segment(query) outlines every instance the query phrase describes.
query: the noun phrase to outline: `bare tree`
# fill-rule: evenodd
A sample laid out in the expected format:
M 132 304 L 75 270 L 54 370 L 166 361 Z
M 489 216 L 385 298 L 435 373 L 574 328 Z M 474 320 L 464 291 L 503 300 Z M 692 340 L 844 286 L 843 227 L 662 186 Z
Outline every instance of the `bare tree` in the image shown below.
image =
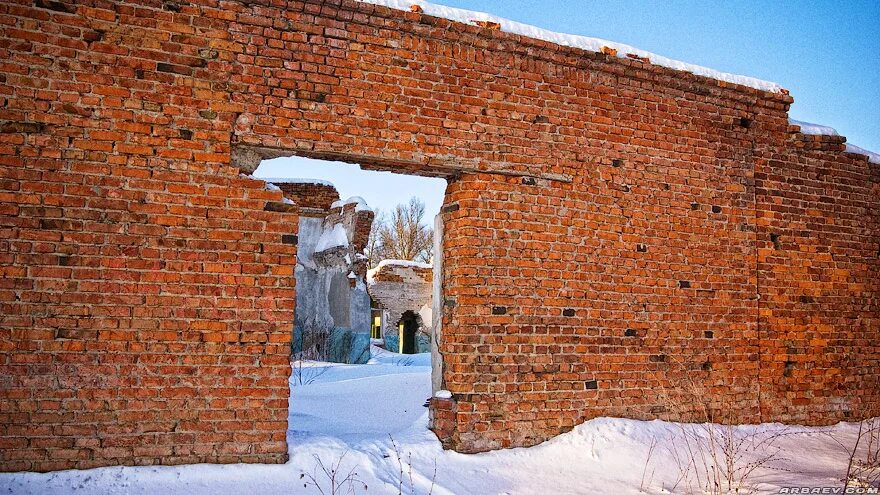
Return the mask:
M 385 224 L 386 216 L 380 209 L 374 209 L 374 219 L 372 223 L 369 238 L 364 250 L 367 257 L 367 267 L 375 267 L 383 258 L 383 250 L 381 245 L 379 232 L 381 227 Z
M 425 262 L 430 262 L 432 257 L 433 229 L 423 223 L 425 219 L 425 204 L 416 197 L 412 197 L 407 204 L 398 204 L 388 217 L 375 220 L 375 240 L 371 239 L 368 251 L 371 267 L 383 259 L 395 259 Z

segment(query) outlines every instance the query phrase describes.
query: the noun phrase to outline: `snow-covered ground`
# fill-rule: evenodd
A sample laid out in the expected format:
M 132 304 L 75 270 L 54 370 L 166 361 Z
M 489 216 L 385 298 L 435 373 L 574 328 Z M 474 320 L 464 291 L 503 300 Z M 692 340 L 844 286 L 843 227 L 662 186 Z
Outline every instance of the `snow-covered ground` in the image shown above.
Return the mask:
M 244 494 L 331 494 L 329 479 L 320 471 L 319 460 L 327 469 L 339 463 L 342 479 L 353 469 L 359 481 L 352 493 L 381 494 L 428 494 L 434 479 L 433 495 L 700 493 L 694 472 L 706 473 L 703 467 L 691 472 L 690 479 L 676 482 L 690 457 L 686 445 L 694 445 L 695 438 L 724 438 L 725 433 L 744 441 L 742 464 L 772 454 L 775 458 L 759 466 L 750 478 L 760 493 L 778 493 L 781 486 L 824 486 L 840 488 L 849 457 L 841 445 L 853 445 L 858 427 L 848 423 L 826 428 L 787 427 L 780 425 L 745 426 L 729 428 L 604 418 L 589 421 L 570 432 L 535 447 L 468 455 L 443 450 L 427 427 L 428 415 L 423 403 L 430 394 L 430 358 L 427 354 L 407 356 L 382 351 L 366 365 L 344 365 L 309 363 L 294 372 L 288 438 L 291 460 L 285 465 L 204 465 L 145 467 L 112 467 L 81 471 L 0 474 L 0 494 L 183 494 L 187 495 Z M 323 491 L 307 484 L 312 474 Z M 765 447 L 755 446 L 755 442 L 764 439 Z M 335 493 L 348 493 L 347 485 Z

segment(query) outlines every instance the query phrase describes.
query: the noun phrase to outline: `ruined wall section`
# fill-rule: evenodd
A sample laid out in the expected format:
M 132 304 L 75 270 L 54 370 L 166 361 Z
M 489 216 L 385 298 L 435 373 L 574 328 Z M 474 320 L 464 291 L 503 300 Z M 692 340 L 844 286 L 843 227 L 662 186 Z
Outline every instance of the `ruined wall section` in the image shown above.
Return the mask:
M 401 260 L 383 260 L 376 268 L 369 271 L 367 281 L 369 295 L 383 308 L 382 331 L 386 349 L 396 351 L 399 347 L 399 329 L 398 324 L 406 311 L 411 311 L 421 318 L 418 341 L 418 352 L 427 352 L 430 348 L 430 338 L 432 334 L 433 316 L 432 300 L 433 288 L 433 269 L 431 265 Z
M 364 167 L 450 178 L 444 209 L 443 382 L 453 397 L 433 400 L 434 427 L 446 446 L 466 451 L 536 444 L 595 416 L 704 420 L 689 393 L 700 389 L 710 406 L 730 411 L 734 422 L 800 419 L 815 425 L 858 416 L 853 399 L 876 404 L 876 364 L 866 351 L 877 339 L 877 185 L 863 159 L 790 141 L 786 112 L 793 98 L 682 73 L 639 60 L 565 47 L 503 32 L 347 0 L 266 2 L 208 1 L 22 2 L 0 3 L 2 74 L 0 81 L 0 261 L 2 309 L 0 415 L 1 469 L 55 469 L 113 464 L 284 461 L 296 227 L 277 194 L 244 177 L 263 159 L 293 154 L 361 163 Z M 779 230 L 780 249 L 768 257 L 768 235 Z M 810 225 L 827 235 L 810 238 Z
M 307 179 L 292 180 L 290 179 L 265 179 L 281 189 L 285 197 L 291 200 L 299 207 L 301 215 L 319 216 L 329 211 L 333 203 L 340 199 L 339 194 L 335 187 L 331 184 L 320 181 L 311 181 Z
M 850 420 L 880 415 L 880 241 L 880 164 L 869 163 L 863 155 L 845 153 L 844 136 L 804 136 L 792 125 L 784 146 L 772 148 L 756 164 L 758 244 L 758 285 L 760 294 L 761 382 L 761 418 L 802 424 L 827 424 L 837 419 Z
M 296 317 L 293 329 L 293 352 L 296 358 L 349 363 L 365 363 L 369 358 L 370 302 L 364 278 L 366 274 L 366 257 L 362 251 L 367 242 L 374 214 L 359 197 L 343 201 L 336 200 L 326 205 L 326 209 L 316 208 L 301 208 L 299 224 L 300 233 L 298 258 L 296 267 L 297 291 Z M 310 193 L 329 198 L 337 194 L 332 186 L 314 184 L 309 187 L 295 186 L 293 200 L 318 206 L 324 204 L 321 197 L 313 198 Z

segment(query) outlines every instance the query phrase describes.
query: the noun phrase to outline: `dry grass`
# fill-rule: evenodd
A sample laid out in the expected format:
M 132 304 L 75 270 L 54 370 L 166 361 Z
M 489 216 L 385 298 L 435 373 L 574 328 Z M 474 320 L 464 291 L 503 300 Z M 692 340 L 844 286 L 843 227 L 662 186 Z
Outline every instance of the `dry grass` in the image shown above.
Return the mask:
M 310 486 L 315 487 L 321 495 L 354 495 L 356 488 L 362 488 L 366 491 L 368 486 L 361 480 L 360 480 L 356 471 L 356 466 L 347 471 L 342 468 L 342 463 L 347 453 L 343 453 L 337 460 L 329 464 L 325 464 L 321 458 L 317 455 L 312 456 L 316 459 L 316 465 L 311 473 L 301 473 L 300 479 L 305 480 L 303 484 L 304 489 Z
M 320 354 L 313 348 L 297 354 L 291 364 L 292 365 L 291 382 L 294 386 L 308 385 L 315 382 L 320 376 L 327 372 L 328 368 L 325 366 L 308 366 L 304 363 L 311 361 L 324 361 L 320 358 Z
M 848 456 L 847 469 L 842 481 L 844 490 L 854 488 L 880 488 L 880 416 L 859 422 L 857 436 L 853 445 L 847 445 L 832 436 L 834 440 Z
M 671 487 L 663 486 L 664 490 L 672 493 L 721 495 L 726 494 L 751 494 L 757 491 L 754 475 L 760 469 L 772 469 L 775 462 L 783 460 L 777 440 L 793 433 L 757 426 L 744 428 L 734 425 L 736 406 L 694 378 L 681 363 L 672 362 L 669 366 L 677 366 L 683 369 L 684 385 L 673 390 L 659 390 L 660 400 L 665 410 L 673 413 L 682 418 L 689 418 L 693 423 L 675 422 L 676 431 L 667 438 L 658 440 L 674 461 L 678 474 Z M 641 490 L 645 492 L 645 477 L 653 452 L 653 444 L 643 471 Z

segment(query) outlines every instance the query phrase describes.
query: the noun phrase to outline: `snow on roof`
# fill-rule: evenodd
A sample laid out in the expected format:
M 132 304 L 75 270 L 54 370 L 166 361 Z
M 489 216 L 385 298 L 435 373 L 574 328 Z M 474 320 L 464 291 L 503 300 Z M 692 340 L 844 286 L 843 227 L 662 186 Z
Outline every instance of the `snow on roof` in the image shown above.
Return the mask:
M 385 259 L 379 262 L 379 264 L 373 269 L 377 270 L 385 266 L 391 266 L 410 267 L 426 269 L 431 269 L 432 267 L 431 263 L 426 263 L 408 260 Z
M 312 184 L 323 185 L 327 186 L 334 187 L 334 184 L 328 181 L 320 179 L 306 178 L 267 178 L 259 177 L 258 179 L 271 183 L 278 184 Z
M 387 259 L 380 261 L 378 265 L 367 272 L 367 281 L 368 285 L 373 285 L 375 274 L 379 272 L 384 266 L 391 266 L 408 267 L 426 269 L 431 269 L 432 265 L 428 263 L 419 262 L 407 260 Z
M 345 200 L 340 200 L 334 201 L 331 205 L 331 209 L 341 207 L 343 208 L 348 205 L 352 204 L 356 204 L 355 211 L 359 212 L 362 211 L 373 211 L 367 204 L 365 200 L 361 197 L 357 196 L 353 196 Z
M 573 47 L 596 52 L 602 52 L 604 46 L 616 51 L 618 57 L 625 58 L 629 55 L 649 59 L 650 63 L 715 79 L 774 93 L 784 93 L 783 88 L 776 83 L 745 76 L 732 74 L 671 59 L 624 44 L 591 37 L 560 33 L 499 17 L 486 13 L 461 9 L 434 4 L 421 0 L 358 0 L 362 2 L 384 6 L 400 10 L 409 10 L 412 5 L 419 5 L 425 14 L 468 24 L 478 21 L 486 21 L 499 24 L 502 31 L 546 41 L 560 45 Z
M 336 223 L 332 228 L 324 229 L 315 246 L 314 252 L 318 253 L 335 247 L 348 247 L 348 238 L 344 226 L 340 223 Z
M 839 136 L 839 134 L 834 128 L 827 126 L 800 121 L 789 118 L 789 125 L 799 125 L 801 134 L 811 135 Z M 875 164 L 880 164 L 880 154 L 864 149 L 849 143 L 845 143 L 845 152 L 859 154 L 867 156 L 869 162 Z

